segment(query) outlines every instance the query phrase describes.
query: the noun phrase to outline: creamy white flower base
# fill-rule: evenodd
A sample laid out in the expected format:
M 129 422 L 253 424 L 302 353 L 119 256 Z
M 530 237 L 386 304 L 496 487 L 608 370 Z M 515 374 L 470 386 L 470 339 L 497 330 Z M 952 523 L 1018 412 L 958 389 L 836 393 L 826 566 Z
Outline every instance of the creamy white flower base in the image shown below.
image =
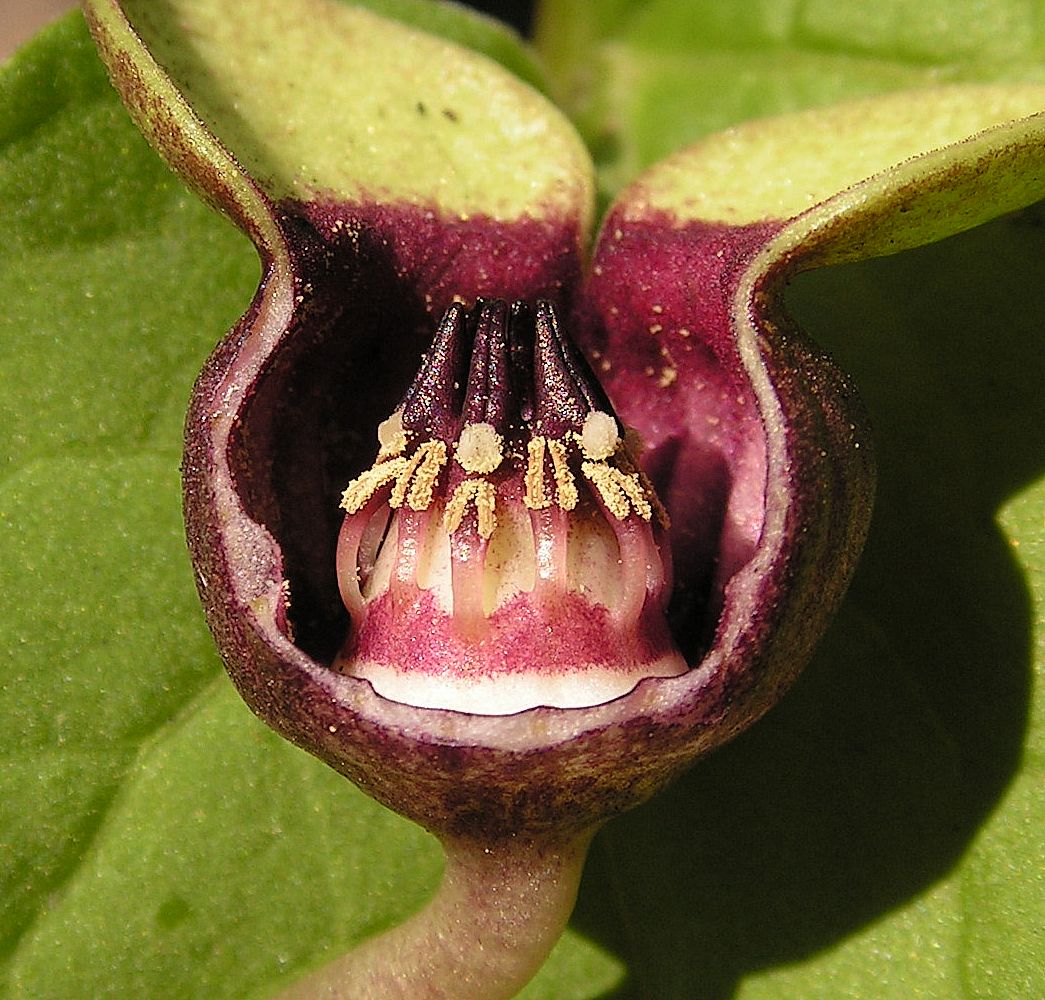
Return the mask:
M 535 707 L 578 708 L 602 704 L 629 693 L 639 682 L 648 677 L 671 677 L 681 675 L 689 669 L 679 653 L 672 652 L 650 662 L 618 668 L 595 665 L 571 665 L 568 671 L 538 670 L 522 674 L 508 674 L 481 678 L 447 674 L 429 674 L 400 670 L 381 664 L 357 660 L 352 662 L 350 672 L 354 676 L 368 680 L 379 694 L 394 701 L 419 707 L 448 709 L 482 715 L 507 715 Z

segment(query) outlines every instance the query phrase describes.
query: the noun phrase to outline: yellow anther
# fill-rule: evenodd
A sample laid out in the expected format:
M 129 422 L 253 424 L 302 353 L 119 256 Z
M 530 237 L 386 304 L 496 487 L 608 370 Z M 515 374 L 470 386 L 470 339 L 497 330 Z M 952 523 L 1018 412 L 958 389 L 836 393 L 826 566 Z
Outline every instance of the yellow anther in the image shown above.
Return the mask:
M 650 506 L 653 515 L 664 530 L 670 529 L 670 518 L 649 478 L 634 460 L 635 455 L 639 454 L 643 447 L 637 432 L 629 429 L 626 433 L 624 445 L 617 453 L 615 461 L 622 472 L 637 478 L 642 490 L 643 496 Z
M 432 485 L 442 463 L 438 461 L 439 452 L 442 451 L 442 462 L 445 462 L 445 444 L 439 440 L 422 442 L 409 458 L 402 459 L 407 463 L 404 470 L 397 478 L 389 500 L 390 507 L 399 509 L 406 500 L 409 491 L 413 496 L 411 485 L 417 476 L 424 476 L 422 469 L 430 471 L 433 461 L 437 462 L 434 471 L 430 476 L 429 486 Z M 423 480 L 418 495 L 422 499 L 426 488 Z M 416 506 L 411 502 L 411 509 L 422 510 L 428 505 Z M 428 503 L 431 503 L 431 490 L 428 488 Z M 433 452 L 436 456 L 434 460 L 429 457 Z
M 431 440 L 420 445 L 417 453 L 424 455 L 413 476 L 409 491 L 406 496 L 406 501 L 409 507 L 416 511 L 426 510 L 433 502 L 434 490 L 440 472 L 447 460 L 447 451 L 445 443 L 440 440 Z
M 587 479 L 595 486 L 609 511 L 619 520 L 624 520 L 633 510 L 646 521 L 650 520 L 653 512 L 637 474 L 628 474 L 603 462 L 583 462 L 582 471 Z
M 568 466 L 566 448 L 564 442 L 558 439 L 547 439 L 547 447 L 552 460 L 553 472 L 556 485 L 556 499 L 559 507 L 566 511 L 571 511 L 576 507 L 579 499 L 578 492 L 573 475 Z
M 410 456 L 390 457 L 379 455 L 374 465 L 351 482 L 342 494 L 341 507 L 351 514 L 356 513 L 383 487 L 394 480 L 394 485 L 389 498 L 389 505 L 398 510 L 406 501 L 413 510 L 425 510 L 431 505 L 439 472 L 447 460 L 446 446 L 440 439 L 422 443 Z
M 530 510 L 540 510 L 549 507 L 551 503 L 545 487 L 544 468 L 544 462 L 546 450 L 546 439 L 540 435 L 530 438 L 527 447 L 528 457 L 524 483 L 524 503 Z
M 363 507 L 379 489 L 403 474 L 409 462 L 404 458 L 393 458 L 375 465 L 353 480 L 343 492 L 340 506 L 352 515 Z
M 653 511 L 640 478 L 637 474 L 627 474 L 617 469 L 612 469 L 614 475 L 621 488 L 628 498 L 635 512 L 646 521 L 651 521 Z
M 458 485 L 444 511 L 444 525 L 448 533 L 452 534 L 460 528 L 469 503 L 474 502 L 477 514 L 478 532 L 483 539 L 488 539 L 492 536 L 497 524 L 495 490 L 491 483 L 483 479 L 467 479 Z

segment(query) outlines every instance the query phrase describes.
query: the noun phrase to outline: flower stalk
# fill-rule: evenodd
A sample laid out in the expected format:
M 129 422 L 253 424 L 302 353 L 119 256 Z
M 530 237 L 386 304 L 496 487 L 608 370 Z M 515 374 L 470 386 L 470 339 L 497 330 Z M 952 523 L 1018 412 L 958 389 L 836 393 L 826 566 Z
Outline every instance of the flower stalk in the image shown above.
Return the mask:
M 591 834 L 586 834 L 564 843 L 535 842 L 522 839 L 493 844 L 450 838 L 443 842 L 447 863 L 435 897 L 418 913 L 401 924 L 369 940 L 277 995 L 275 1000 L 509 1000 L 534 976 L 563 932 L 573 908 Z

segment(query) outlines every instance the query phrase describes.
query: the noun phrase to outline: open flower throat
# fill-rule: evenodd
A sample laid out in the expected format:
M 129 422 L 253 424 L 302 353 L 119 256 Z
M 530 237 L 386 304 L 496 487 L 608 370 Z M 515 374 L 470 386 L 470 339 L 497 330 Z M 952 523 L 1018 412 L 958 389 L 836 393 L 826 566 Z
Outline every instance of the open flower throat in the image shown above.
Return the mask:
M 629 692 L 643 677 L 680 675 L 687 666 L 674 647 L 663 613 L 672 581 L 663 536 L 667 517 L 637 461 L 621 425 L 587 363 L 564 334 L 550 302 L 527 304 L 480 300 L 470 312 L 457 303 L 446 312 L 418 374 L 399 407 L 378 429 L 379 452 L 373 465 L 349 484 L 341 501 L 346 513 L 337 552 L 339 586 L 354 627 L 336 665 L 347 673 L 368 679 L 380 694 L 413 705 L 500 715 L 542 705 L 573 707 L 597 704 Z

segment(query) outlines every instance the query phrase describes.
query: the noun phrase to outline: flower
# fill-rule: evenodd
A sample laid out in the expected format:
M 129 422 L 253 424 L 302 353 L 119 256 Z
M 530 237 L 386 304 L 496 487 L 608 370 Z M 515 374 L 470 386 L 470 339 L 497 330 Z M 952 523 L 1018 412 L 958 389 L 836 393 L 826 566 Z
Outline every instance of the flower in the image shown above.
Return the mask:
M 186 518 L 202 599 L 229 671 L 252 708 L 275 728 L 427 828 L 497 838 L 543 829 L 584 829 L 648 796 L 699 755 L 745 728 L 777 700 L 799 671 L 847 586 L 868 524 L 874 474 L 865 420 L 849 380 L 793 327 L 780 307 L 781 287 L 797 269 L 931 239 L 1022 202 L 1028 193 L 1007 179 L 1025 148 L 1007 121 L 1040 105 L 1038 88 L 960 88 L 884 98 L 739 128 L 675 156 L 637 179 L 608 210 L 592 254 L 585 254 L 593 188 L 590 161 L 569 125 L 543 99 L 485 60 L 351 6 L 323 4 L 324 32 L 291 3 L 268 15 L 220 2 L 177 13 L 134 7 L 135 33 L 116 2 L 88 3 L 89 22 L 121 92 L 142 128 L 180 172 L 255 238 L 265 270 L 255 301 L 202 371 L 187 422 L 185 473 Z M 582 708 L 539 707 L 497 717 L 413 706 L 381 697 L 367 682 L 331 668 L 350 631 L 335 572 L 340 494 L 368 465 L 371 429 L 393 412 L 440 317 L 455 302 L 550 300 L 591 361 L 622 421 L 644 442 L 643 467 L 668 511 L 674 582 L 667 619 L 689 669 L 676 676 L 646 679 L 621 698 Z M 821 153 L 800 183 L 767 185 L 798 129 L 811 145 L 858 126 L 870 135 L 907 135 L 855 164 Z M 200 84 L 198 62 L 275 34 L 295 69 L 286 79 L 261 57 L 225 67 L 225 97 Z M 358 106 L 334 141 L 321 109 L 341 92 Z M 963 185 L 998 192 L 944 213 Z M 313 99 L 288 114 L 277 106 L 301 91 Z M 263 126 L 280 132 L 280 144 L 258 136 Z M 922 123 L 939 119 L 948 124 L 923 135 Z M 355 76 L 337 68 L 350 50 Z

